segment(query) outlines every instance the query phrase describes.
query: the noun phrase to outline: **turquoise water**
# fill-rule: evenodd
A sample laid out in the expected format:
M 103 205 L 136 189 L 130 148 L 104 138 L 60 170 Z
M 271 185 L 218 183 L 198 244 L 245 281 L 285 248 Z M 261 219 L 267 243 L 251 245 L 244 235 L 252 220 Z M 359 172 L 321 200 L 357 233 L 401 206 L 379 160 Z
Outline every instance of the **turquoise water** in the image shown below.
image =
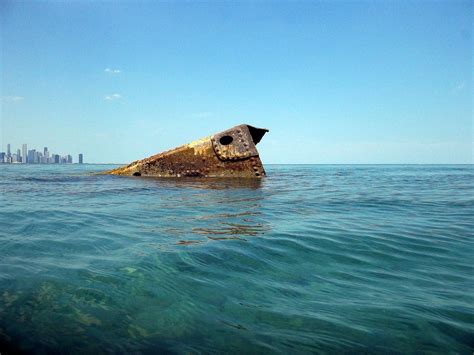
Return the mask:
M 474 346 L 474 238 L 474 166 L 311 166 L 267 165 L 268 178 L 261 181 L 130 178 L 90 174 L 112 166 L 88 165 L 36 166 L 4 165 L 0 167 L 0 352 L 68 353 L 113 352 L 233 353 L 392 352 L 472 353 Z

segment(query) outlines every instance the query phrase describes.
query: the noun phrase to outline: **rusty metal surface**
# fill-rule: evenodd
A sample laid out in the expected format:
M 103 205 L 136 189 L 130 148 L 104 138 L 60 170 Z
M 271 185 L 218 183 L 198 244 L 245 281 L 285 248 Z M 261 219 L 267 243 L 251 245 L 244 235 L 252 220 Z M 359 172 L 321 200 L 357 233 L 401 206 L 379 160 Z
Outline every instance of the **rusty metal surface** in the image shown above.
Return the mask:
M 105 172 L 109 174 L 120 175 L 166 177 L 245 177 L 260 178 L 266 175 L 257 150 L 256 145 L 268 130 L 243 124 L 227 130 L 162 153 L 132 163 L 124 167 Z

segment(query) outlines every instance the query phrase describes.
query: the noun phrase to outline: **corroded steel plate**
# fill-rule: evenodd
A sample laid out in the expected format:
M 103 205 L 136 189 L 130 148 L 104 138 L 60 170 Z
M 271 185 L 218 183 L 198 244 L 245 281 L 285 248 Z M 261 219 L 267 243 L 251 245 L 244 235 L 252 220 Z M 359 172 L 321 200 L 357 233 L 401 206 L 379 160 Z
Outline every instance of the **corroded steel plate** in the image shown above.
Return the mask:
M 260 178 L 266 175 L 257 150 L 256 146 L 268 130 L 243 124 L 227 130 L 162 153 L 132 163 L 126 166 L 109 171 L 105 173 L 117 175 L 168 177 L 245 177 Z

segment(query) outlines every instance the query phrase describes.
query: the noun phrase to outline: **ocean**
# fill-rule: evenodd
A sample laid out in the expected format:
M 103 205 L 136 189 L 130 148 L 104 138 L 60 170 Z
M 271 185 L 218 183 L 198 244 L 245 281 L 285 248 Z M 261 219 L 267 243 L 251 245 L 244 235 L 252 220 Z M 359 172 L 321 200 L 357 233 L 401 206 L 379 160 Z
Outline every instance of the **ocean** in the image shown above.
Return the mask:
M 261 180 L 217 179 L 163 179 L 100 175 L 94 174 L 115 167 L 108 165 L 0 165 L 0 353 L 181 353 L 325 353 L 334 352 L 397 353 L 451 353 L 472 354 L 474 347 L 474 167 L 470 165 L 266 165 L 268 177 Z

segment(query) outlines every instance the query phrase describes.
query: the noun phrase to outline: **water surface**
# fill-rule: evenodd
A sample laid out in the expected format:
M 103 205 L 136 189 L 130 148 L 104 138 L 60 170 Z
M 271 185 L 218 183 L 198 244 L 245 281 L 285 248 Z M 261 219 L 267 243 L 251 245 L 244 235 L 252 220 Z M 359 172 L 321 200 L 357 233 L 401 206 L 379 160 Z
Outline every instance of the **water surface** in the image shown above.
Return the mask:
M 471 354 L 474 346 L 474 296 L 473 266 L 474 244 L 474 170 L 472 166 L 313 166 L 267 165 L 268 178 L 262 180 L 160 179 L 93 175 L 112 166 L 88 165 L 0 165 L 0 352 L 83 352 L 168 352 L 295 353 L 356 351 L 406 353 L 415 351 Z

